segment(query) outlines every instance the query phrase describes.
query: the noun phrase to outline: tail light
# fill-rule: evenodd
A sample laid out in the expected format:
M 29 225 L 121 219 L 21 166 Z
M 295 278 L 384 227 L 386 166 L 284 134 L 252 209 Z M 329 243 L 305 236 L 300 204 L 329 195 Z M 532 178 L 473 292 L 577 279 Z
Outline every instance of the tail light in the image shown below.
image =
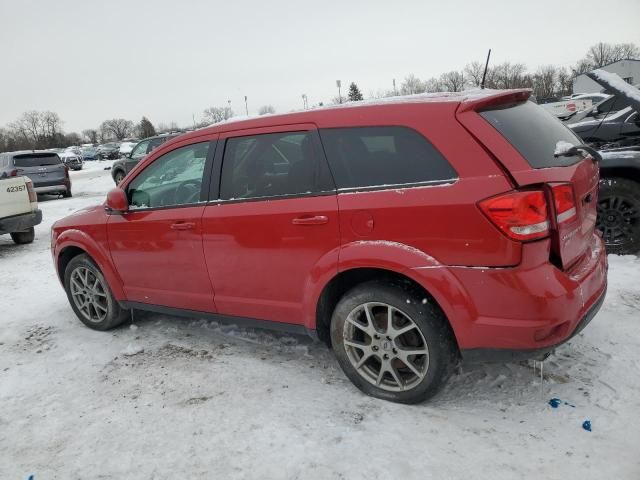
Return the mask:
M 16 177 L 18 175 L 18 171 L 17 169 L 13 169 L 8 172 L 8 176 L 11 177 Z
M 65 177 L 68 178 L 69 178 L 69 168 L 65 163 L 64 167 L 65 173 Z
M 551 187 L 554 201 L 556 216 L 557 224 L 569 222 L 577 216 L 577 212 L 575 198 L 572 185 L 570 184 L 558 184 Z
M 544 192 L 540 190 L 530 190 L 528 191 L 514 191 L 481 201 L 479 206 L 485 215 L 504 233 L 509 237 L 516 240 L 527 241 L 543 238 L 549 235 L 549 225 L 548 210 Z
M 36 203 L 37 201 L 37 195 L 33 187 L 33 182 L 29 179 L 27 179 L 25 183 L 26 183 L 27 190 L 29 198 L 30 203 Z

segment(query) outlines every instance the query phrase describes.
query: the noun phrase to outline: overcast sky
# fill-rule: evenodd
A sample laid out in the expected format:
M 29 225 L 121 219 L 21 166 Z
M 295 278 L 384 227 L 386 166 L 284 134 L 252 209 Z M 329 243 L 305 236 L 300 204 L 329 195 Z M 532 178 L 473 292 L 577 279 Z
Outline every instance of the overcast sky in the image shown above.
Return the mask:
M 52 110 L 62 116 L 65 132 L 97 127 L 103 119 L 122 117 L 137 121 L 145 114 L 154 124 L 174 121 L 186 126 L 208 106 L 225 106 L 230 99 L 235 113 L 244 113 L 244 95 L 248 95 L 249 113 L 256 113 L 260 105 L 271 104 L 280 112 L 302 107 L 301 94 L 307 93 L 310 105 L 337 95 L 335 80 L 341 79 L 344 87 L 354 80 L 365 94 L 392 88 L 393 77 L 399 82 L 411 72 L 424 79 L 484 58 L 488 48 L 493 48 L 492 63 L 508 61 L 525 63 L 530 69 L 549 63 L 568 67 L 585 54 L 589 46 L 599 41 L 640 43 L 640 0 L 519 0 L 447 1 L 271 0 L 267 1 L 159 0 L 148 1 L 124 0 L 89 1 L 85 0 L 0 0 L 0 127 L 13 120 L 26 110 Z

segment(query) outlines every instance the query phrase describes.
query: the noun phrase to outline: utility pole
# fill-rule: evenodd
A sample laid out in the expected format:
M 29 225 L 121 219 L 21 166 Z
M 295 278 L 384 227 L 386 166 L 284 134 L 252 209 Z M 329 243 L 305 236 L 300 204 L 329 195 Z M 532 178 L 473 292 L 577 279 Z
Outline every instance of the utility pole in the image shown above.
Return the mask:
M 394 77 L 393 82 L 393 87 L 394 95 L 396 95 L 397 96 L 396 81 Z
M 247 117 L 248 115 L 248 106 L 247 97 L 245 94 L 244 98 L 245 102 L 245 107 Z
M 341 80 L 336 80 L 336 84 L 338 89 L 339 97 L 339 101 L 340 105 L 342 103 L 341 92 Z
M 303 103 L 303 107 L 305 110 L 308 109 L 308 103 L 307 96 L 306 94 L 302 94 Z

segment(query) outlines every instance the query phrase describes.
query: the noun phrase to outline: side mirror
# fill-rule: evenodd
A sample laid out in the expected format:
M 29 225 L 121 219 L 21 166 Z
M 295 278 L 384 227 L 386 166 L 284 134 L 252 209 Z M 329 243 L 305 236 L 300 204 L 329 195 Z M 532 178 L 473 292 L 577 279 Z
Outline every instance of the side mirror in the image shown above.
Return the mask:
M 108 192 L 107 197 L 105 203 L 105 209 L 108 213 L 113 214 L 121 214 L 128 211 L 129 207 L 128 200 L 126 194 L 122 189 L 118 188 L 114 188 Z

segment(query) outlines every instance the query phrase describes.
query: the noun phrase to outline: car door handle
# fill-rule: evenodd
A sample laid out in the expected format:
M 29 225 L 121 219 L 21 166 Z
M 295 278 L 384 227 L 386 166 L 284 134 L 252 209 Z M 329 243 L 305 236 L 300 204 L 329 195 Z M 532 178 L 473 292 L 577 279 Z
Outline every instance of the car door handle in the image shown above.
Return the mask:
M 329 220 L 327 216 L 321 215 L 316 216 L 305 216 L 299 217 L 292 219 L 292 224 L 297 225 L 320 225 L 328 223 Z
M 195 228 L 196 224 L 192 222 L 179 222 L 171 225 L 171 229 L 174 230 L 190 230 Z

